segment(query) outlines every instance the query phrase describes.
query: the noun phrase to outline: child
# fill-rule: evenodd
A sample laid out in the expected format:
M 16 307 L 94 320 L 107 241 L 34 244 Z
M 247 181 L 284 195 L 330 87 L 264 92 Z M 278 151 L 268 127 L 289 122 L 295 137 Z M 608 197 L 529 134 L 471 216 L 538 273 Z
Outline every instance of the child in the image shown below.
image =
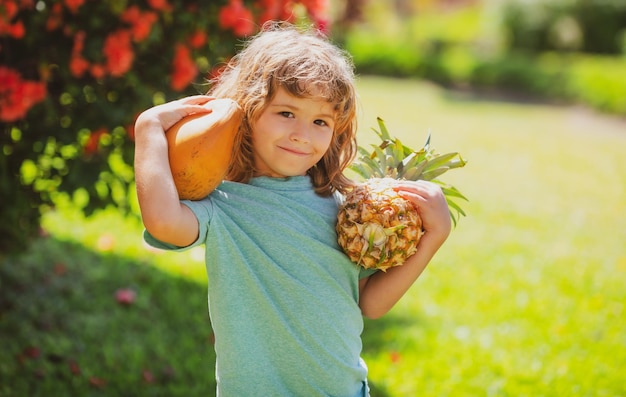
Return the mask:
M 447 205 L 440 188 L 430 182 L 398 182 L 397 190 L 418 206 L 426 230 L 416 253 L 403 264 L 384 273 L 360 270 L 338 247 L 335 227 L 339 198 L 353 183 L 341 173 L 355 156 L 356 104 L 353 69 L 347 56 L 321 36 L 284 25 L 269 25 L 230 61 L 208 96 L 198 95 L 157 106 L 142 113 L 136 123 L 136 176 L 138 197 L 148 242 L 156 247 L 175 250 L 205 244 L 210 316 L 215 335 L 217 389 L 220 396 L 367 396 L 367 369 L 360 357 L 363 316 L 375 318 L 387 312 L 411 286 L 451 231 Z M 225 181 L 205 199 L 198 201 L 180 201 L 169 168 L 165 131 L 187 114 L 207 112 L 214 97 L 232 98 L 242 106 L 245 116 L 238 134 L 233 162 Z

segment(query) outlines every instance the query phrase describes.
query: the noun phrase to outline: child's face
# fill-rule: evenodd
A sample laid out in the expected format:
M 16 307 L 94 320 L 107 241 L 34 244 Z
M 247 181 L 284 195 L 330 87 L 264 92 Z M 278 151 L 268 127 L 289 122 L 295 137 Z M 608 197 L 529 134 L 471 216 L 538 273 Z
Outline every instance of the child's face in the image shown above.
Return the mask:
M 299 98 L 291 95 L 284 88 L 279 88 L 275 96 L 262 113 L 252 129 L 252 141 L 255 166 L 259 175 L 274 177 L 283 177 L 305 175 L 308 169 L 314 166 L 323 156 L 329 147 L 333 134 L 335 121 L 333 105 L 322 99 L 314 98 Z

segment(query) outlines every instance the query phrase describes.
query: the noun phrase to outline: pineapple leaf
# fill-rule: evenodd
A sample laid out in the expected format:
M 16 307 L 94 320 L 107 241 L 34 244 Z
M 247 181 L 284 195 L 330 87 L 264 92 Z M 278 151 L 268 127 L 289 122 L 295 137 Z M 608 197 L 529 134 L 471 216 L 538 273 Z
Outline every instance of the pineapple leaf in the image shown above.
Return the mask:
M 459 158 L 458 160 L 454 160 L 448 163 L 448 166 L 452 169 L 464 167 L 466 164 L 468 162 L 459 156 Z
M 422 173 L 419 179 L 430 181 L 434 179 L 448 171 L 451 168 L 444 166 L 428 171 Z
M 466 214 L 458 204 L 454 201 L 450 199 L 447 199 L 448 206 L 456 211 L 458 215 L 466 216 Z
M 446 198 L 447 203 L 450 210 L 450 216 L 452 220 L 455 227 L 456 227 L 457 223 L 461 216 L 466 216 L 465 212 L 460 208 L 460 206 L 453 201 L 449 199 Z
M 430 148 L 431 132 L 429 128 L 427 138 L 423 146 L 423 147 L 425 151 L 429 151 Z
M 390 135 L 388 131 L 382 118 L 378 117 L 377 118 L 377 122 L 380 129 L 380 131 L 376 131 L 380 138 L 384 141 L 390 141 L 391 139 Z
M 402 166 L 402 162 L 406 155 L 405 154 L 405 147 L 401 142 L 399 139 L 396 139 L 394 144 L 392 148 L 392 157 L 397 163 L 393 166 L 399 170 L 400 172 L 400 167 Z
M 362 157 L 369 157 L 371 153 L 364 148 L 360 146 L 357 148 L 358 154 Z
M 381 170 L 379 162 L 373 159 L 369 156 L 364 156 L 361 160 L 365 167 L 366 177 L 366 179 L 370 177 L 377 176 L 383 176 L 380 174 L 384 171 Z
M 363 164 L 359 163 L 352 163 L 349 168 L 365 180 L 371 177 L 370 174 L 371 174 L 370 170 L 366 168 Z
M 447 153 L 442 155 L 438 154 L 431 146 L 431 132 L 429 131 L 423 147 L 416 151 L 406 146 L 397 138 L 392 138 L 382 118 L 377 117 L 378 129 L 372 128 L 382 142 L 378 145 L 372 145 L 374 151 L 369 151 L 359 146 L 358 151 L 359 156 L 356 162 L 350 165 L 350 169 L 365 179 L 374 178 L 392 177 L 398 179 L 432 181 L 440 186 L 446 199 L 452 220 L 456 227 L 459 218 L 466 215 L 458 203 L 452 199 L 458 199 L 469 201 L 459 190 L 438 180 L 439 176 L 452 169 L 464 167 L 467 162 L 458 152 Z
M 445 185 L 441 183 L 439 183 L 441 187 L 442 191 L 446 197 L 456 197 L 464 200 L 469 201 L 463 194 L 454 187 L 453 186 Z
M 425 167 L 426 167 L 427 163 L 426 161 L 419 162 L 417 158 L 415 158 L 415 166 L 412 166 L 408 167 L 404 175 L 404 178 L 408 180 L 412 180 L 413 181 L 421 179 L 421 176 Z M 411 165 L 413 162 L 412 160 Z
M 387 157 L 386 155 L 380 147 L 374 147 L 374 152 L 378 158 L 379 169 L 383 176 L 387 174 L 388 170 Z
M 439 168 L 440 166 L 444 166 L 450 168 L 450 164 L 451 160 L 458 156 L 458 153 L 447 153 L 449 154 L 439 155 L 428 161 L 427 165 L 424 171 L 427 172 Z
M 398 178 L 405 178 L 406 180 L 405 174 L 406 170 L 408 170 L 411 168 L 406 166 L 411 163 L 411 159 L 413 158 L 413 153 L 407 157 L 403 159 L 399 162 L 397 166 L 398 174 Z

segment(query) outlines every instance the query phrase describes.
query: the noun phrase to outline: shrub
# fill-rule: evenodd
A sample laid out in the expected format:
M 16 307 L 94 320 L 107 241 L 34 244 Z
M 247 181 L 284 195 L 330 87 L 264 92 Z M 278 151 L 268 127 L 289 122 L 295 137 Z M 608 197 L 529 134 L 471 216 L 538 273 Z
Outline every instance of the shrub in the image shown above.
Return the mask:
M 470 77 L 470 81 L 473 86 L 477 88 L 494 88 L 511 92 L 516 92 L 553 97 L 559 96 L 556 91 L 563 85 L 563 77 L 559 71 L 552 68 L 548 68 L 538 64 L 536 59 L 523 54 L 509 54 L 505 57 L 500 57 L 492 59 L 487 59 L 477 63 Z
M 590 53 L 613 54 L 620 54 L 623 50 L 622 36 L 626 30 L 626 3 L 622 0 L 593 0 L 583 1 L 561 0 L 542 0 L 522 1 L 516 0 L 507 2 L 504 8 L 503 22 L 504 28 L 508 35 L 510 48 L 517 50 L 526 50 L 534 52 L 541 52 L 553 50 L 573 50 Z
M 561 1 L 549 3 L 536 0 L 533 4 L 538 7 L 521 7 L 521 3 L 512 3 L 499 11 L 507 10 L 508 29 L 520 35 L 513 37 L 514 48 L 506 48 L 494 32 L 479 32 L 478 26 L 488 24 L 493 19 L 485 20 L 493 15 L 477 7 L 460 8 L 447 12 L 422 12 L 404 22 L 392 26 L 379 19 L 353 26 L 345 38 L 345 46 L 352 55 L 359 73 L 428 79 L 446 86 L 470 87 L 479 90 L 503 91 L 526 97 L 580 103 L 608 113 L 626 114 L 626 81 L 623 72 L 626 68 L 626 58 L 573 51 L 574 47 L 566 45 L 567 40 L 561 42 L 559 51 L 546 51 L 550 46 L 550 34 L 544 27 L 551 25 L 546 21 L 558 13 L 565 17 L 561 8 L 575 5 Z M 584 7 L 591 7 L 597 3 L 601 14 L 606 7 L 617 12 L 626 6 L 612 0 L 601 3 L 592 0 Z M 626 48 L 626 28 L 613 39 L 622 48 Z M 571 20 L 560 18 L 560 30 L 573 29 Z M 554 14 L 547 13 L 539 6 L 552 7 Z M 515 6 L 515 11 L 523 14 L 511 14 Z M 561 32 L 564 40 L 568 34 Z
M 626 59 L 603 56 L 584 56 L 580 54 L 572 57 L 569 76 L 566 84 L 569 95 L 577 101 L 588 104 L 603 111 L 626 115 L 626 73 Z
M 307 18 L 324 30 L 328 2 L 311 0 L 222 0 L 209 2 L 174 0 L 108 0 L 96 1 L 74 0 L 4 0 L 0 5 L 0 161 L 0 191 L 2 195 L 0 238 L 0 252 L 24 246 L 28 238 L 36 231 L 42 206 L 49 205 L 60 192 L 69 195 L 88 212 L 110 204 L 129 210 L 133 190 L 133 124 L 137 114 L 148 107 L 184 96 L 205 91 L 201 84 L 213 74 L 219 73 L 219 66 L 233 54 L 241 38 L 254 33 L 265 20 Z

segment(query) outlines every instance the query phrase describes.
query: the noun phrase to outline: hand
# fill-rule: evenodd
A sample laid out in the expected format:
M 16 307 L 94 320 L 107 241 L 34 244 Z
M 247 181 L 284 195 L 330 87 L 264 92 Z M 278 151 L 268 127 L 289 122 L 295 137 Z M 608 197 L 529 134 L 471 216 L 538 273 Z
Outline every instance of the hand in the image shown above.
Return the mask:
M 448 236 L 451 229 L 451 220 L 447 202 L 440 186 L 432 182 L 424 181 L 399 181 L 394 188 L 402 197 L 412 202 L 417 208 L 423 223 L 423 228 L 426 234 L 439 237 L 443 242 Z
M 137 120 L 136 124 L 145 123 L 158 123 L 165 132 L 183 118 L 191 114 L 204 113 L 210 113 L 212 110 L 210 104 L 214 97 L 203 95 L 196 95 L 187 97 L 159 105 L 151 108 L 141 113 Z

